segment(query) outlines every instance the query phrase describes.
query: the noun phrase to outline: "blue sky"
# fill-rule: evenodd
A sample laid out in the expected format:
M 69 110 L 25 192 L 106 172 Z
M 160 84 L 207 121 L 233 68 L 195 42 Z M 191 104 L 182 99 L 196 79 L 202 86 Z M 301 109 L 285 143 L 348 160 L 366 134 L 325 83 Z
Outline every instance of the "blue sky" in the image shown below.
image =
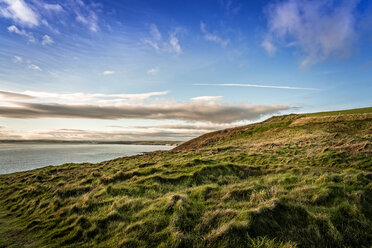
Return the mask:
M 367 0 L 321 1 L 292 0 L 256 1 L 223 0 L 193 1 L 99 1 L 76 0 L 58 1 L 36 0 L 0 0 L 0 139 L 101 139 L 124 140 L 154 139 L 185 140 L 209 131 L 261 120 L 272 115 L 363 107 L 372 106 L 372 2 Z

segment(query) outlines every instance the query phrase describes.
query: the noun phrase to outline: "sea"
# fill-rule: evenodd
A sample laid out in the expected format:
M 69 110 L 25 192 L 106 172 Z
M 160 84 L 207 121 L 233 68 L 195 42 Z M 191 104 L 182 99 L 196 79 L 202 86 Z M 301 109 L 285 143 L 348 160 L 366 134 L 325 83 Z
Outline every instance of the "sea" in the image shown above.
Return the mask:
M 66 163 L 84 163 L 82 162 L 96 163 L 121 157 L 134 155 L 159 150 L 169 150 L 173 148 L 173 146 L 156 145 L 135 145 L 113 144 L 52 144 L 28 143 L 0 143 L 0 174 L 6 174 L 16 172 L 25 171 L 52 165 L 60 165 Z

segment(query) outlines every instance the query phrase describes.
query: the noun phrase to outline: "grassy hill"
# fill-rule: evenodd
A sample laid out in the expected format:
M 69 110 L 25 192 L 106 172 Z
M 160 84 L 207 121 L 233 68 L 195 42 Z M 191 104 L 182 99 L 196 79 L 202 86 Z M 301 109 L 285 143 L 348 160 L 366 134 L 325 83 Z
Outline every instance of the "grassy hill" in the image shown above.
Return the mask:
M 372 240 L 372 108 L 354 110 L 273 117 L 261 123 L 209 133 L 185 143 L 168 152 L 156 152 L 143 155 L 121 158 L 96 164 L 69 164 L 0 176 L 0 247 L 223 247 L 371 247 Z

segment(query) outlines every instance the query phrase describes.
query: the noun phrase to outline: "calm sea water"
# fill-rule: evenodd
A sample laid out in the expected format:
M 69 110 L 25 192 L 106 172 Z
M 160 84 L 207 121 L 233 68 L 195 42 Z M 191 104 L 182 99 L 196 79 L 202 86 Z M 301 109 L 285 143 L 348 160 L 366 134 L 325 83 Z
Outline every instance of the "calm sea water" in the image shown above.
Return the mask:
M 5 174 L 9 173 L 29 170 L 44 167 L 50 165 L 59 165 L 65 163 L 76 163 L 87 162 L 94 163 L 117 158 L 120 157 L 133 155 L 158 150 L 168 150 L 172 148 L 171 146 L 139 145 L 131 145 L 99 144 L 19 144 L 0 144 L 0 174 Z

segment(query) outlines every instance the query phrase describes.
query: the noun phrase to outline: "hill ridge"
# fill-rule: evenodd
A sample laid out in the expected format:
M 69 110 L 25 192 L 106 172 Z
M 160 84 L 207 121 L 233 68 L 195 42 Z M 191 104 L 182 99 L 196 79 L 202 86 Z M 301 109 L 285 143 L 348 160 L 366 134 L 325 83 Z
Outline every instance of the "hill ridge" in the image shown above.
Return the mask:
M 320 112 L 308 114 L 291 114 L 279 116 L 273 116 L 261 122 L 249 124 L 247 125 L 210 132 L 188 141 L 183 143 L 171 150 L 176 152 L 179 151 L 194 150 L 213 143 L 222 139 L 226 138 L 239 132 L 262 124 L 286 121 L 290 121 L 292 123 L 289 125 L 299 125 L 302 119 L 302 125 L 307 120 L 313 122 L 318 120 L 329 121 L 327 122 L 348 120 L 351 121 L 361 119 L 372 119 L 372 107 L 368 108 L 363 108 L 351 110 L 338 111 L 324 112 Z
M 372 129 L 371 107 L 363 110 L 348 110 L 339 114 L 310 114 L 275 116 L 263 122 L 237 128 L 214 132 L 185 143 L 171 151 L 150 153 L 116 159 L 95 164 L 66 164 L 0 176 L 0 247 L 210 247 L 368 247 L 372 242 Z M 291 125 L 302 118 L 301 125 Z

